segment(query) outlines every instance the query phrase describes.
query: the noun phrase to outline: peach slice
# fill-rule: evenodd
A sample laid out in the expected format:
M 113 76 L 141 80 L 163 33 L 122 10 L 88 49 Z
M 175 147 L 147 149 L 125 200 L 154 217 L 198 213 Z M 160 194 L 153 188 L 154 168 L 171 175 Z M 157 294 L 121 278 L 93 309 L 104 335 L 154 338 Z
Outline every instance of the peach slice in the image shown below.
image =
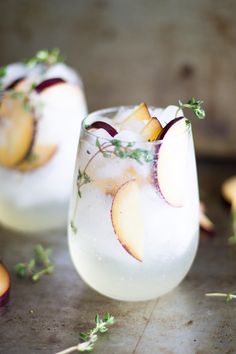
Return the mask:
M 200 214 L 199 218 L 200 228 L 204 231 L 209 234 L 214 234 L 215 228 L 215 227 L 213 223 L 206 214 L 206 209 L 205 205 L 201 202 L 200 203 Z
M 35 124 L 32 112 L 25 108 L 23 103 L 21 99 L 11 97 L 11 93 L 5 95 L 0 103 L 0 165 L 7 167 L 12 167 L 16 165 L 22 161 L 25 157 L 29 151 L 32 145 L 34 137 L 34 128 Z
M 111 214 L 112 222 L 114 230 L 120 242 L 126 251 L 138 261 L 142 261 L 143 253 L 143 249 L 144 227 L 142 220 L 141 206 L 140 201 L 140 192 L 138 183 L 135 179 L 131 179 L 120 187 L 115 195 L 112 205 Z
M 138 173 L 137 172 L 134 167 L 131 166 L 125 170 L 122 174 L 115 177 L 110 177 L 105 178 L 103 177 L 99 177 L 95 175 L 93 179 L 93 183 L 104 192 L 108 195 L 114 196 L 121 185 L 134 178 L 139 185 L 143 185 L 148 183 L 152 183 L 152 178 L 151 173 L 146 176 L 143 176 Z
M 126 124 L 126 123 L 134 120 L 143 121 L 147 120 L 151 120 L 151 118 L 152 118 L 150 114 L 147 106 L 145 103 L 141 103 L 137 108 L 135 108 L 132 113 L 128 115 L 122 123 L 121 126 L 127 125 Z
M 234 201 L 236 201 L 236 176 L 231 176 L 233 177 L 228 178 L 222 185 L 221 191 L 224 198 L 227 202 L 231 204 Z
M 169 122 L 163 129 L 157 139 L 162 139 L 162 144 L 156 147 L 156 153 L 157 157 L 154 161 L 154 183 L 157 188 L 167 203 L 174 207 L 182 207 L 183 205 L 184 188 L 185 180 L 185 174 L 187 150 L 189 136 L 187 128 L 188 121 L 184 117 L 176 118 Z
M 23 172 L 27 172 L 32 171 L 41 167 L 45 165 L 54 155 L 56 153 L 57 147 L 56 145 L 45 145 L 47 146 L 39 145 L 35 145 L 32 150 L 32 151 L 29 155 L 22 163 L 15 167 L 20 171 Z
M 4 305 L 7 301 L 9 297 L 10 289 L 10 277 L 8 272 L 6 268 L 2 262 L 0 260 L 0 306 Z
M 162 127 L 158 119 L 154 117 L 152 118 L 151 118 L 141 131 L 141 134 L 145 140 L 146 141 L 155 141 L 161 132 L 162 131 Z

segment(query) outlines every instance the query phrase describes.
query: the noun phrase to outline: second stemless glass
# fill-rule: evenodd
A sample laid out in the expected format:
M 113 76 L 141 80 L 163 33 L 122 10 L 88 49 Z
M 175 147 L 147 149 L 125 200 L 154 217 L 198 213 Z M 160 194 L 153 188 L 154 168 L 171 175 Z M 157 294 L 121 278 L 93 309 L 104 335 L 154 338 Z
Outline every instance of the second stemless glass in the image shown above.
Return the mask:
M 70 253 L 74 264 L 79 274 L 87 284 L 99 292 L 111 298 L 128 301 L 140 301 L 155 298 L 168 292 L 180 283 L 190 268 L 196 253 L 198 242 L 198 226 L 199 206 L 197 178 L 194 149 L 190 124 L 186 125 L 185 131 L 173 137 L 173 143 L 165 156 L 161 156 L 161 148 L 164 141 L 146 142 L 121 141 L 114 138 L 108 139 L 86 130 L 86 125 L 97 120 L 117 119 L 121 108 L 111 108 L 92 113 L 83 122 L 81 131 L 69 217 L 68 233 Z M 162 159 L 166 157 L 171 176 L 166 176 L 167 181 L 171 178 L 181 185 L 180 189 L 183 197 L 183 205 L 171 205 L 163 195 L 158 181 L 159 177 L 165 180 L 165 173 L 160 177 L 158 173 Z M 184 139 L 186 143 L 185 156 L 181 159 L 176 158 L 183 150 L 177 151 Z M 155 108 L 149 108 L 154 116 Z M 123 111 L 131 109 L 122 107 Z M 178 160 L 183 162 L 178 166 Z

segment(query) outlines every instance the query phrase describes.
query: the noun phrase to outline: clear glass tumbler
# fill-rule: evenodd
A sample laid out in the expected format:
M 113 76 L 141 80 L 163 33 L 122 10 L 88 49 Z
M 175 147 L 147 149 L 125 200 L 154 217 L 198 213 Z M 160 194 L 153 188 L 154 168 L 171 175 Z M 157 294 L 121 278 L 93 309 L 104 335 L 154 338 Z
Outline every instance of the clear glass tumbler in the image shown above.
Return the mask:
M 91 287 L 103 295 L 116 299 L 127 301 L 142 301 L 158 297 L 168 292 L 178 285 L 189 271 L 197 250 L 199 229 L 199 199 L 194 147 L 192 137 L 191 124 L 187 121 L 184 129 L 163 139 L 152 142 L 137 142 L 106 137 L 99 131 L 86 129 L 93 121 L 118 122 L 122 112 L 129 111 L 133 107 L 119 107 L 101 110 L 90 114 L 82 123 L 69 216 L 68 235 L 70 253 L 75 267 L 83 280 Z M 149 107 L 153 115 L 161 110 Z

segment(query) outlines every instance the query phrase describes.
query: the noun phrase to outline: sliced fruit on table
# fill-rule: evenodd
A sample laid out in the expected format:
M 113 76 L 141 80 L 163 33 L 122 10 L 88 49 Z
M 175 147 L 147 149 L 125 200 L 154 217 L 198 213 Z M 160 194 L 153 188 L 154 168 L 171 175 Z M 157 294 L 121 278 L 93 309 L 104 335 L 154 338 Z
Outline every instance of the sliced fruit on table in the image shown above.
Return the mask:
M 206 214 L 206 208 L 204 204 L 205 203 L 200 202 L 200 213 L 199 220 L 200 226 L 202 230 L 209 234 L 214 234 L 215 228 L 215 227 L 213 223 Z
M 103 129 L 109 133 L 111 137 L 113 137 L 118 133 L 114 127 L 113 127 L 109 124 L 105 122 L 101 121 L 97 121 L 95 122 L 94 122 L 89 126 L 86 129 L 89 131 L 97 130 L 98 129 Z
M 139 186 L 136 180 L 132 179 L 122 185 L 118 190 L 114 197 L 112 205 L 111 214 L 112 221 L 113 227 L 119 241 L 126 251 L 132 256 L 139 261 L 142 261 L 143 253 L 144 226 L 143 223 L 141 210 L 140 191 Z
M 0 260 L 0 307 L 6 303 L 9 297 L 10 289 L 10 276 L 6 268 L 2 262 Z
M 137 107 L 125 118 L 121 124 L 121 128 L 126 127 L 127 123 L 133 121 L 142 121 L 151 120 L 152 117 L 151 116 L 147 106 L 145 103 L 142 103 Z
M 190 122 L 183 117 L 172 120 L 164 127 L 158 138 L 163 141 L 156 148 L 156 158 L 154 161 L 154 181 L 155 185 L 167 203 L 174 207 L 181 207 L 183 204 L 183 198 L 185 181 L 186 167 L 186 159 L 189 135 L 187 126 Z
M 160 134 L 162 130 L 162 127 L 158 119 L 154 117 L 152 117 L 140 132 L 143 137 L 145 141 L 155 141 Z
M 7 93 L 0 102 L 0 165 L 7 167 L 12 167 L 20 163 L 24 158 L 30 150 L 33 142 L 34 137 L 35 125 L 34 118 L 31 111 L 26 107 L 22 98 L 12 98 L 11 93 Z
M 30 153 L 24 161 L 16 167 L 16 169 L 22 172 L 27 172 L 35 170 L 43 166 L 50 161 L 56 152 L 57 150 L 57 145 L 51 144 L 53 145 L 44 145 L 46 146 L 40 145 L 35 145 Z
M 231 204 L 234 201 L 236 201 L 236 176 L 233 176 L 224 181 L 224 182 L 222 185 L 221 191 L 224 198 L 227 202 Z

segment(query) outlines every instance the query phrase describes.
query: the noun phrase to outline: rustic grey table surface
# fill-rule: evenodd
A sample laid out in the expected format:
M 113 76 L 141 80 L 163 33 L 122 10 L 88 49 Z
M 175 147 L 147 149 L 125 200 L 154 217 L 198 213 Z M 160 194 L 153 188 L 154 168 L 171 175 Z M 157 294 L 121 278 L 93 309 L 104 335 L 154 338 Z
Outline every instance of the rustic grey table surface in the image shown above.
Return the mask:
M 117 321 L 108 333 L 100 338 L 94 350 L 94 354 L 121 354 L 178 353 L 182 354 L 201 353 L 236 353 L 236 301 L 226 303 L 224 299 L 204 297 L 207 292 L 236 290 L 236 250 L 227 244 L 227 239 L 231 232 L 231 226 L 229 208 L 220 198 L 220 185 L 224 179 L 236 173 L 236 161 L 221 161 L 199 160 L 198 164 L 201 195 L 208 207 L 208 212 L 216 225 L 216 237 L 201 237 L 198 253 L 192 268 L 188 275 L 179 287 L 167 295 L 153 301 L 137 303 L 128 303 L 111 300 L 95 292 L 83 283 L 72 266 L 67 247 L 66 231 L 60 231 L 41 236 L 37 235 L 29 236 L 15 234 L 0 228 L 0 253 L 11 273 L 12 285 L 10 302 L 0 310 L 0 354 L 29 354 L 40 353 L 51 354 L 78 343 L 79 332 L 92 327 L 95 314 L 109 312 L 113 314 Z M 28 259 L 36 243 L 42 243 L 53 248 L 53 258 L 56 268 L 52 275 L 44 277 L 40 282 L 33 284 L 29 281 L 18 279 L 14 273 L 14 265 L 19 261 Z

